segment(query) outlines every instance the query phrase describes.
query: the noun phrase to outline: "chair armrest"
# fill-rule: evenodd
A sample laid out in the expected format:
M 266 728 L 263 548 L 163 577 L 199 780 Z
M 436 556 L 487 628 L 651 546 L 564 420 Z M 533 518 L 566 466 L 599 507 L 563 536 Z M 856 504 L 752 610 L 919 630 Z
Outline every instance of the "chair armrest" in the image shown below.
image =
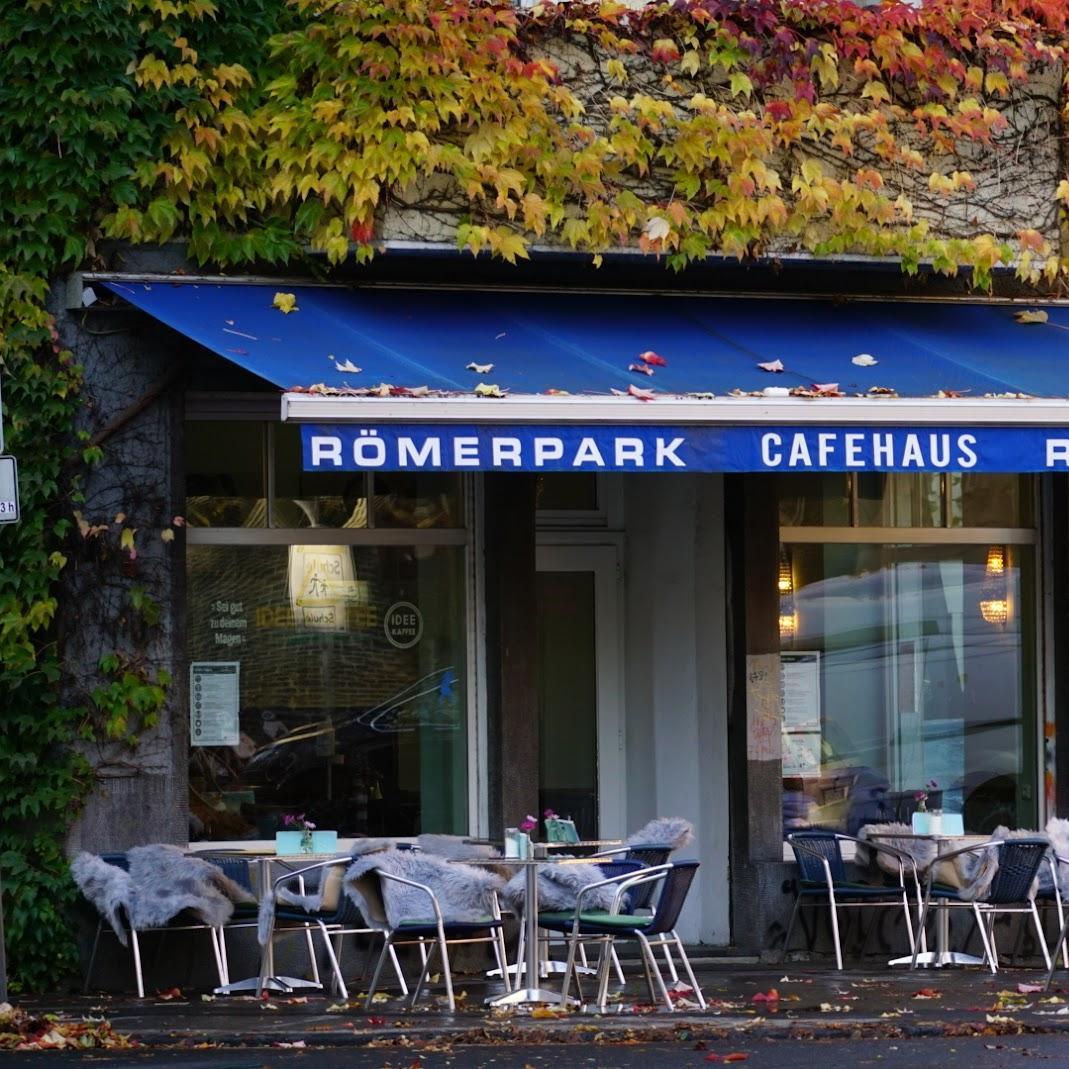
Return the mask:
M 587 860 L 593 861 L 599 858 L 606 858 L 628 853 L 632 848 L 629 846 L 623 846 L 596 852 L 588 856 Z
M 434 891 L 428 886 L 383 870 L 378 868 L 376 871 L 381 879 L 405 885 L 425 893 L 430 899 L 436 920 L 439 925 L 443 924 L 443 918 L 439 904 Z
M 594 890 L 611 885 L 617 885 L 617 891 L 609 912 L 618 912 L 618 907 L 626 891 L 637 885 L 660 880 L 672 867 L 671 863 L 659 866 L 645 868 L 632 873 L 624 873 L 585 885 L 578 893 L 576 902 L 575 915 L 577 923 L 582 909 L 582 901 L 585 895 Z
M 340 864 L 350 864 L 352 860 L 350 857 L 340 857 L 312 864 L 283 874 L 272 881 L 272 889 L 277 890 L 280 885 L 289 880 L 299 878 L 303 881 L 304 874 Z

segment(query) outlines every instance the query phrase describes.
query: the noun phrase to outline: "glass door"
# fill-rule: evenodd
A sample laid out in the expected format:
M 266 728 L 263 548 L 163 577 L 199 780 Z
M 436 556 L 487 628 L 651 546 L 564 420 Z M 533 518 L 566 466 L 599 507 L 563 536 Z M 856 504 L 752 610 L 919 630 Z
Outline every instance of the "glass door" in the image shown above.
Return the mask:
M 616 836 L 623 832 L 623 731 L 620 677 L 621 665 L 617 552 L 614 546 L 539 546 L 538 551 L 536 593 L 538 649 L 540 764 L 539 807 L 573 819 L 582 838 Z

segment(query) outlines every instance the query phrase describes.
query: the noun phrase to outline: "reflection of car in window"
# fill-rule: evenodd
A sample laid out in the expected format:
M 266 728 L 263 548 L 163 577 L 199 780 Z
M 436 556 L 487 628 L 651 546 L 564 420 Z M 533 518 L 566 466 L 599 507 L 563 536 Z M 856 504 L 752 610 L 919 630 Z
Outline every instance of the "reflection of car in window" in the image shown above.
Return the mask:
M 1031 809 L 1024 756 L 1027 751 L 1026 713 L 1031 716 L 1022 612 L 996 627 L 982 617 L 979 607 L 987 580 L 985 565 L 946 555 L 975 552 L 975 548 L 860 546 L 841 565 L 857 571 L 809 581 L 793 592 L 793 651 L 820 651 L 820 715 L 806 731 L 784 740 L 792 775 L 783 777 L 785 830 L 811 826 L 833 828 L 853 834 L 862 823 L 874 820 L 908 820 L 916 807 L 914 792 L 931 779 L 939 781 L 940 797 L 927 804 L 962 813 L 967 830 L 985 834 L 1002 822 L 1012 826 L 1029 819 L 1020 808 Z M 1009 568 L 1004 582 L 1020 606 L 1021 571 Z

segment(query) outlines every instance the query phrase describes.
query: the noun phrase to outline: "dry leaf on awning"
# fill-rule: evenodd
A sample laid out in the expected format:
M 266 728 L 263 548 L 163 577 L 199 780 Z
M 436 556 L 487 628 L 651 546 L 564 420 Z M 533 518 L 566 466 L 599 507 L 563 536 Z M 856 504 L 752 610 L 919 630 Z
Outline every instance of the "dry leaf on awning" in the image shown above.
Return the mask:
M 482 375 L 488 374 L 492 371 L 494 366 L 493 363 L 483 364 L 472 362 L 466 365 L 466 370 L 469 370 L 477 374 Z
M 544 394 L 554 396 L 562 396 L 569 395 L 569 391 L 553 388 L 549 388 L 544 391 Z
M 351 373 L 358 373 L 362 371 L 362 369 L 351 362 L 351 361 L 347 359 L 343 361 L 335 361 L 336 370 L 340 372 Z
M 474 388 L 474 393 L 479 397 L 504 398 L 505 394 L 497 384 L 491 384 L 480 383 Z
M 819 396 L 843 396 L 838 383 L 826 383 L 822 384 L 813 384 L 813 389 Z
M 652 389 L 641 388 L 634 385 L 630 385 L 627 392 L 631 396 L 643 401 L 650 401 L 654 399 L 655 393 Z
M 299 310 L 296 303 L 296 298 L 295 294 L 282 292 L 276 292 L 272 303 L 274 307 L 285 314 L 289 314 Z
M 1048 322 L 1048 313 L 1040 309 L 1035 309 L 1031 310 L 1021 310 L 1014 313 L 1015 320 L 1019 323 L 1026 324 L 1040 324 Z
M 877 359 L 870 354 L 866 353 L 861 353 L 852 358 L 851 363 L 857 366 L 866 367 L 874 366 L 878 363 Z
M 656 366 L 667 366 L 667 360 L 663 357 L 653 351 L 646 351 L 639 354 L 638 359 L 649 365 Z
M 629 371 L 651 376 L 654 374 L 653 368 L 643 363 L 637 364 L 633 363 L 628 366 Z
M 778 359 L 766 362 L 759 362 L 756 366 L 762 370 L 775 373 L 781 372 L 785 369 L 781 360 Z
M 869 389 L 868 394 L 874 396 L 897 396 L 897 391 L 892 388 L 880 386 L 874 386 Z

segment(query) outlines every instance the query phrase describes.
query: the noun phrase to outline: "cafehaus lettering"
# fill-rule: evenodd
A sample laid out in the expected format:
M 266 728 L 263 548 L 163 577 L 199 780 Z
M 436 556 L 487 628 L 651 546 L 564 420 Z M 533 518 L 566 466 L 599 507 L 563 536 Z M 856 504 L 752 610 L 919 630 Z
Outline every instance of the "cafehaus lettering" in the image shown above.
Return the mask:
M 303 465 L 306 471 L 418 470 L 561 471 L 705 471 L 709 472 L 814 471 L 882 471 L 1033 472 L 1069 470 L 1069 427 L 999 426 L 910 427 L 802 426 L 500 425 L 312 425 L 302 425 Z

